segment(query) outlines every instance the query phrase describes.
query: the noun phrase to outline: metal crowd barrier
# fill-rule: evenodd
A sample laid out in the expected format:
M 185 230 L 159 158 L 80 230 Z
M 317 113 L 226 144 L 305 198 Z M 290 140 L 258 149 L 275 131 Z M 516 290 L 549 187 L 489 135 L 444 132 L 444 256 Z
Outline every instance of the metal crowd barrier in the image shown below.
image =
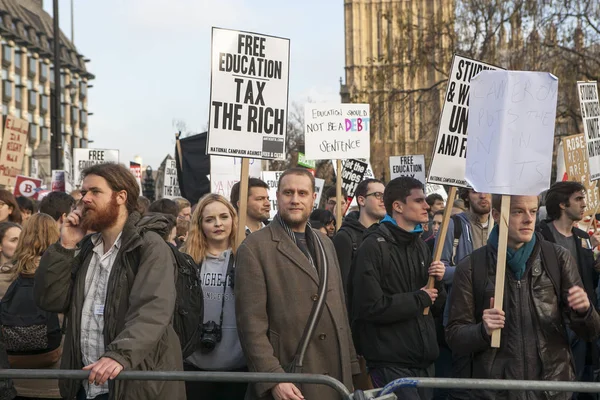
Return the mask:
M 194 372 L 172 371 L 123 371 L 115 379 L 122 380 L 186 381 L 235 382 L 244 382 L 251 383 L 270 382 L 277 383 L 286 382 L 325 385 L 337 391 L 343 399 L 367 399 L 390 400 L 397 398 L 391 393 L 402 387 L 410 387 L 460 389 L 546 391 L 600 393 L 600 383 L 580 382 L 508 380 L 482 379 L 419 378 L 395 380 L 381 389 L 377 389 L 359 394 L 351 394 L 341 382 L 329 376 L 312 374 L 264 373 L 238 372 Z M 88 377 L 89 372 L 80 370 L 38 369 L 0 369 L 0 379 L 6 378 L 17 379 L 70 379 L 83 380 Z

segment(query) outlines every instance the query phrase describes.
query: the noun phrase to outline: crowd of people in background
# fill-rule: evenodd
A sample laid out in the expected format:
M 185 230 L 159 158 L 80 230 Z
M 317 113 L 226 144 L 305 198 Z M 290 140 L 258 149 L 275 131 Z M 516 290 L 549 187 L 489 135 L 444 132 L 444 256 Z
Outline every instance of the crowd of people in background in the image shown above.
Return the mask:
M 376 179 L 363 180 L 355 190 L 357 210 L 347 213 L 338 228 L 335 213 L 337 206 L 347 209 L 351 198 L 336 199 L 335 187 L 324 193 L 324 208 L 315 208 L 315 177 L 305 168 L 291 168 L 280 175 L 277 191 L 277 212 L 272 219 L 267 183 L 250 177 L 243 240 L 238 240 L 239 184 L 233 186 L 230 198 L 208 193 L 195 204 L 181 198 L 150 201 L 140 195 L 137 183 L 128 169 L 116 164 L 100 164 L 84 170 L 81 189 L 71 193 L 51 192 L 39 202 L 0 191 L 0 368 L 79 369 L 90 371 L 87 380 L 0 380 L 0 399 L 274 399 L 279 400 L 340 399 L 333 389 L 313 384 L 138 381 L 115 380 L 121 371 L 202 371 L 314 373 L 334 377 L 350 390 L 379 388 L 398 378 L 431 377 L 597 381 L 600 364 L 599 263 L 595 252 L 600 236 L 579 225 L 586 213 L 585 187 L 577 182 L 556 182 L 543 197 L 547 218 L 538 219 L 539 196 L 512 196 L 509 220 L 505 294 L 502 311 L 493 306 L 499 235 L 500 197 L 461 188 L 457 199 L 446 199 L 439 194 L 425 195 L 423 183 L 405 176 L 386 183 Z M 589 399 L 597 395 L 516 391 L 448 390 L 407 387 L 395 390 L 399 399 Z M 502 328 L 500 349 L 491 348 L 491 333 Z M 445 236 L 440 235 L 446 207 L 451 207 Z M 433 260 L 436 247 L 442 259 Z

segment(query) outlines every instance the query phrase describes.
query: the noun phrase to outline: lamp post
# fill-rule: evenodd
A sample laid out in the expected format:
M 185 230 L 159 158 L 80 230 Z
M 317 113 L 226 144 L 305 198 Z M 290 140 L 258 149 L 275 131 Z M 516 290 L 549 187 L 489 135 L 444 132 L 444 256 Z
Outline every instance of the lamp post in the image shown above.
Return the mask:
M 58 0 L 53 0 L 53 43 L 54 55 L 53 59 L 54 69 L 54 77 L 53 108 L 51 142 L 51 168 L 58 170 L 62 169 L 62 160 L 63 156 L 62 151 L 61 107 L 61 79 L 60 40 L 59 15 L 59 7 Z
M 143 188 L 143 196 L 147 198 L 152 202 L 155 200 L 155 184 L 154 180 L 152 176 L 153 171 L 150 165 L 146 169 L 146 178 L 144 179 Z

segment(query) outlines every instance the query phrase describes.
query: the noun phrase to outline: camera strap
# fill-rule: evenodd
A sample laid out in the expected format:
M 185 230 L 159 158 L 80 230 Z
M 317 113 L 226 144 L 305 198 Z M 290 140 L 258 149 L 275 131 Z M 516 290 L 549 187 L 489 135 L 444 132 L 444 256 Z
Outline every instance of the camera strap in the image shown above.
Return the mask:
M 219 327 L 223 325 L 224 310 L 225 296 L 227 288 L 227 284 L 228 278 L 231 279 L 232 285 L 231 285 L 233 289 L 234 285 L 234 274 L 233 276 L 234 268 L 234 255 L 232 250 L 229 256 L 228 265 L 224 281 L 224 287 L 222 296 L 222 300 L 220 316 Z

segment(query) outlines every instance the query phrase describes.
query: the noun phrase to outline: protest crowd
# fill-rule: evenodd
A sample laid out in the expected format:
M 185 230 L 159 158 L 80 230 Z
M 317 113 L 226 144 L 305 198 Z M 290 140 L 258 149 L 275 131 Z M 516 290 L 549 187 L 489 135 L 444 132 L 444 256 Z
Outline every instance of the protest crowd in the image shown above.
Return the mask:
M 597 229 L 600 207 L 595 180 L 600 179 L 600 159 L 591 146 L 570 147 L 582 154 L 574 157 L 565 143 L 565 173 L 551 184 L 557 81 L 551 74 L 502 70 L 473 60 L 473 74 L 447 90 L 471 89 L 471 99 L 463 98 L 461 106 L 469 107 L 469 135 L 459 138 L 447 129 L 452 103 L 445 104 L 432 160 L 426 169 L 424 155 L 390 156 L 389 180 L 375 179 L 371 169 L 369 104 L 306 105 L 304 162 L 258 176 L 249 172 L 249 159 L 280 160 L 286 157 L 284 132 L 288 97 L 289 43 L 287 39 L 214 28 L 213 76 L 209 132 L 180 140 L 164 172 L 164 193 L 153 201 L 142 195 L 141 164 L 119 164 L 117 150 L 96 150 L 72 180 L 73 190 L 64 185 L 73 171 L 64 171 L 43 194 L 15 175 L 0 193 L 0 369 L 87 370 L 87 379 L 0 379 L 0 399 L 139 400 L 215 399 L 336 400 L 342 396 L 330 386 L 294 382 L 232 382 L 117 379 L 123 371 L 162 371 L 317 374 L 336 379 L 350 392 L 385 388 L 398 379 L 440 378 L 581 382 L 600 382 L 600 233 Z M 521 400 L 599 399 L 597 393 L 473 388 L 430 388 L 412 384 L 390 389 L 400 400 L 494 399 Z M 211 155 L 243 158 L 227 197 L 214 188 L 220 169 L 189 173 L 192 162 Z M 306 160 L 331 160 L 336 178 L 328 188 Z M 600 140 L 598 116 L 575 141 Z M 452 80 L 461 57 L 456 55 L 449 75 Z M 572 168 L 574 158 L 586 165 Z

